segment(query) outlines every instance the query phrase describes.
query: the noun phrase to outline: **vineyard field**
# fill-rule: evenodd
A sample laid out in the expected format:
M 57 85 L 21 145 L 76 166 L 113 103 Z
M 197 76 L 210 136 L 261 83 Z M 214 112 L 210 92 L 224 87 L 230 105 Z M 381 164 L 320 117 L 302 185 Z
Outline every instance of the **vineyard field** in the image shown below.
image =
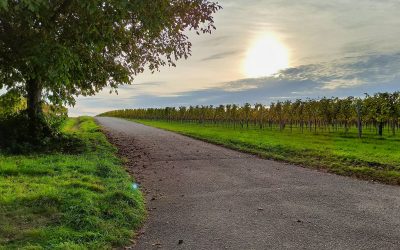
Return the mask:
M 366 94 L 365 98 L 357 98 L 353 97 L 341 98 L 330 98 L 298 100 L 294 101 L 289 100 L 273 102 L 268 106 L 258 103 L 254 105 L 247 103 L 241 106 L 235 104 L 221 105 L 214 107 L 213 105 L 205 106 L 192 106 L 188 107 L 182 106 L 178 108 L 173 107 L 140 109 L 130 109 L 110 111 L 99 115 L 101 116 L 122 117 L 120 118 L 178 121 L 191 123 L 195 122 L 203 124 L 207 123 L 224 125 L 236 128 L 249 128 L 252 124 L 260 129 L 278 127 L 280 131 L 287 130 L 293 131 L 296 128 L 303 133 L 307 131 L 316 133 L 321 132 L 329 132 L 349 134 L 351 129 L 356 128 L 358 137 L 362 138 L 364 134 L 373 132 L 381 137 L 388 135 L 395 136 L 399 129 L 400 109 L 400 92 L 392 93 L 378 93 L 371 96 Z

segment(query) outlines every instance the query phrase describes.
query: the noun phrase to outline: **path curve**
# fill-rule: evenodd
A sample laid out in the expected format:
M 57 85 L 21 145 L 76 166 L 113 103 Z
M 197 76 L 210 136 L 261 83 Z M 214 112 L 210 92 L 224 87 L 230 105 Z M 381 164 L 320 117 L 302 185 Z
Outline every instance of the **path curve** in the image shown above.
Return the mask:
M 115 118 L 97 118 L 98 122 L 105 128 L 111 141 L 120 149 L 120 153 L 128 160 L 128 168 L 140 183 L 146 195 L 149 217 L 134 249 L 400 249 L 400 187 L 373 183 L 321 172 L 263 159 L 227 149 L 170 132 Z

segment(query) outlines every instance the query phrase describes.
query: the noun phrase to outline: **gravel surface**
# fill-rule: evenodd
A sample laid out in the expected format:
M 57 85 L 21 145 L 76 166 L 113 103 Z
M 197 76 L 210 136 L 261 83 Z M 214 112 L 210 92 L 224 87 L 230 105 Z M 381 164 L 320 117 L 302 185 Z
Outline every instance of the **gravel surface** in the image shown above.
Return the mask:
M 128 121 L 114 118 L 97 118 L 98 122 L 103 126 L 110 139 L 119 149 L 120 156 L 126 158 L 128 171 L 134 175 L 146 196 L 149 217 L 133 249 L 400 249 L 400 187 L 373 183 L 316 171 L 282 163 L 263 159 L 169 132 Z

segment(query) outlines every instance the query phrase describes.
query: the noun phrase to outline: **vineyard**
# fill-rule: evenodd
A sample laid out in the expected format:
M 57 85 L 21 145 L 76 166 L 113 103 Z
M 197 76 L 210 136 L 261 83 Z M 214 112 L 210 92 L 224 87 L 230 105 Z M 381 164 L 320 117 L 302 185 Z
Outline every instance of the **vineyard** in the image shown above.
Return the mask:
M 283 130 L 317 133 L 343 133 L 348 134 L 354 131 L 360 139 L 365 133 L 380 135 L 395 135 L 399 129 L 400 105 L 400 92 L 392 93 L 379 93 L 372 95 L 367 95 L 363 98 L 350 97 L 346 98 L 330 98 L 298 100 L 294 101 L 287 100 L 274 102 L 268 106 L 261 104 L 252 105 L 247 103 L 242 106 L 233 104 L 216 106 L 202 106 L 154 108 L 142 109 L 129 109 L 112 111 L 101 114 L 100 116 L 118 117 L 132 119 L 153 120 L 174 121 L 203 124 L 212 124 L 216 126 L 223 126 L 248 129 L 248 128 Z

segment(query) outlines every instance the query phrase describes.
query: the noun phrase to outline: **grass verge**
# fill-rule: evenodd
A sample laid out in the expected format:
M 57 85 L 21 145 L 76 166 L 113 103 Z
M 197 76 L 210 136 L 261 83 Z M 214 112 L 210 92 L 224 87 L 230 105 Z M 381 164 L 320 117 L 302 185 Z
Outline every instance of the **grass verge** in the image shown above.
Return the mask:
M 109 143 L 92 118 L 86 117 L 68 119 L 63 128 L 64 132 L 80 141 L 79 150 L 75 149 L 73 154 L 61 153 L 21 155 L 8 155 L 0 154 L 0 249 L 107 249 L 128 244 L 136 229 L 140 226 L 145 216 L 144 202 L 141 192 L 131 188 L 133 180 L 123 168 L 121 162 L 116 156 L 116 149 Z
M 230 148 L 258 155 L 265 158 L 277 160 L 300 165 L 305 167 L 321 169 L 334 173 L 347 176 L 351 176 L 363 179 L 378 181 L 389 184 L 400 185 L 400 137 L 395 137 L 379 138 L 372 135 L 361 139 L 357 138 L 356 133 L 352 134 L 322 133 L 319 134 L 272 130 L 267 129 L 261 130 L 256 128 L 242 129 L 235 129 L 231 127 L 221 126 L 206 124 L 145 120 L 134 120 L 137 122 L 147 125 L 175 132 Z

